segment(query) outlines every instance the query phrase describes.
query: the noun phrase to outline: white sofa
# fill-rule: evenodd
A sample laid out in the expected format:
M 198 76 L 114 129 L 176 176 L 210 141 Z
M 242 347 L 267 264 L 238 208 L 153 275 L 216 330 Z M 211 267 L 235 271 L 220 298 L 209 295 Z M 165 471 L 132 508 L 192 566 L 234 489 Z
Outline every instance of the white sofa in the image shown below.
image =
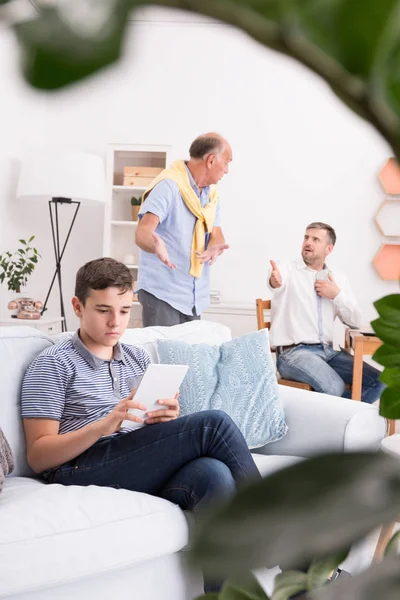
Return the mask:
M 12 598 L 16 600 L 92 600 L 108 600 L 115 595 L 120 600 L 190 600 L 203 591 L 200 573 L 189 573 L 182 558 L 185 554 L 182 550 L 188 542 L 188 529 L 185 515 L 178 507 L 164 500 L 146 495 L 112 488 L 47 485 L 36 479 L 26 463 L 24 440 L 20 417 L 20 386 L 25 369 L 35 356 L 54 341 L 34 329 L 26 327 L 0 328 L 0 424 L 11 445 L 15 460 L 15 472 L 6 479 L 0 498 L 0 598 Z M 261 472 L 265 474 L 291 463 L 298 457 L 305 457 L 319 451 L 342 451 L 378 448 L 385 432 L 385 423 L 374 407 L 356 402 L 280 386 L 289 431 L 284 439 L 258 450 L 255 457 Z M 230 338 L 229 328 L 203 320 L 170 328 L 154 328 L 127 330 L 123 340 L 143 347 L 157 360 L 155 340 L 160 337 L 177 338 L 190 342 L 218 344 Z

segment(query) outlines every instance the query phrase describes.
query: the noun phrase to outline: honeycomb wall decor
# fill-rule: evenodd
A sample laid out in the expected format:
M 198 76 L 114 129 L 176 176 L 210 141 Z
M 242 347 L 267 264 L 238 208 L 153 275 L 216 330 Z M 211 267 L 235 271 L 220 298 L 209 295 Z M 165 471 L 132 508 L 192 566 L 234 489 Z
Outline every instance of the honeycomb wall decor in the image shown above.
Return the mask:
M 385 164 L 380 171 L 378 177 L 383 189 L 386 194 L 400 195 L 400 168 L 395 158 L 392 157 L 387 160 Z
M 384 237 L 400 237 L 400 200 L 385 199 L 382 203 L 377 212 L 374 219 L 376 224 Z
M 387 280 L 400 280 L 400 244 L 382 244 L 382 245 L 373 259 L 373 265 L 382 279 Z
M 386 162 L 378 174 L 379 181 L 385 193 L 390 196 L 383 200 L 376 213 L 374 219 L 376 225 L 384 238 L 389 238 L 389 240 L 382 239 L 382 244 L 372 262 L 377 272 L 382 279 L 387 280 L 400 280 L 400 166 L 395 158 L 391 157 Z

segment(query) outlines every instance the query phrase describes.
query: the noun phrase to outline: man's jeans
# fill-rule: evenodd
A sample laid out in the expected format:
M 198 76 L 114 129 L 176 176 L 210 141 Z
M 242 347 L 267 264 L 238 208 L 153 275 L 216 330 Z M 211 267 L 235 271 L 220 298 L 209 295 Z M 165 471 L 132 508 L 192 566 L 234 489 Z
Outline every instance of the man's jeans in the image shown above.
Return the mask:
M 145 426 L 137 430 L 103 438 L 75 459 L 48 473 L 44 478 L 50 483 L 58 483 L 66 485 L 92 485 L 117 487 L 159 496 L 179 505 L 182 509 L 191 510 L 206 506 L 212 501 L 222 500 L 232 495 L 237 483 L 261 477 L 240 431 L 230 417 L 224 411 L 210 410 L 188 415 L 169 422 Z
M 353 364 L 353 356 L 343 351 L 336 351 L 331 346 L 324 344 L 316 344 L 310 345 L 300 344 L 282 351 L 277 350 L 277 369 L 283 378 L 310 384 L 315 391 L 351 399 L 351 390 L 345 390 L 345 384 L 352 384 Z M 379 399 L 385 386 L 379 379 L 380 371 L 364 362 L 363 366 L 362 389 L 362 401 L 370 404 Z

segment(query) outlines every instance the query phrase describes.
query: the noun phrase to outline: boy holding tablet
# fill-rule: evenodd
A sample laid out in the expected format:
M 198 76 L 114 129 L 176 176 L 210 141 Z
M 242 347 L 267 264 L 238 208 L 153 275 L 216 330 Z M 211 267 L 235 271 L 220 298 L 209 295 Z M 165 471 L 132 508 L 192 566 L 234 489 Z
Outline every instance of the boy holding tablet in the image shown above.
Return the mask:
M 22 388 L 22 415 L 27 445 L 27 457 L 31 468 L 48 482 L 69 485 L 94 485 L 119 487 L 163 497 L 186 510 L 200 509 L 212 500 L 220 500 L 233 493 L 238 482 L 260 476 L 241 432 L 224 411 L 204 411 L 179 418 L 178 392 L 173 398 L 162 398 L 162 408 L 146 413 L 146 407 L 135 400 L 135 390 L 130 391 L 129 380 L 142 376 L 151 359 L 141 348 L 120 343 L 119 339 L 127 327 L 133 296 L 131 273 L 125 265 L 111 258 L 101 258 L 86 264 L 77 272 L 75 294 L 72 300 L 74 311 L 80 321 L 80 328 L 75 334 L 44 350 L 27 369 Z M 126 428 L 122 424 L 125 420 L 148 425 L 137 429 Z M 141 416 L 131 413 L 128 409 L 139 409 Z

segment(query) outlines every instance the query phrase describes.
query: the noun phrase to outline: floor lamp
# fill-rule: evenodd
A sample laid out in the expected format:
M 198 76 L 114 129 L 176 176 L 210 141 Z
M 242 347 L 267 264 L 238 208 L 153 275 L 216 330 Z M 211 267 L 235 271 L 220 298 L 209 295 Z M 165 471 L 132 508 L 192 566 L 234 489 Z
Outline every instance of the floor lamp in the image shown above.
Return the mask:
M 58 283 L 62 324 L 62 330 L 67 331 L 62 284 L 62 260 L 79 210 L 82 203 L 86 204 L 105 203 L 105 180 L 103 160 L 98 156 L 85 153 L 63 153 L 55 152 L 37 153 L 23 162 L 19 179 L 16 198 L 44 201 L 48 202 L 55 260 L 55 271 L 43 306 L 42 315 L 45 309 L 56 279 Z M 75 207 L 70 217 L 70 223 L 64 241 L 60 241 L 60 210 L 63 205 L 67 205 Z

